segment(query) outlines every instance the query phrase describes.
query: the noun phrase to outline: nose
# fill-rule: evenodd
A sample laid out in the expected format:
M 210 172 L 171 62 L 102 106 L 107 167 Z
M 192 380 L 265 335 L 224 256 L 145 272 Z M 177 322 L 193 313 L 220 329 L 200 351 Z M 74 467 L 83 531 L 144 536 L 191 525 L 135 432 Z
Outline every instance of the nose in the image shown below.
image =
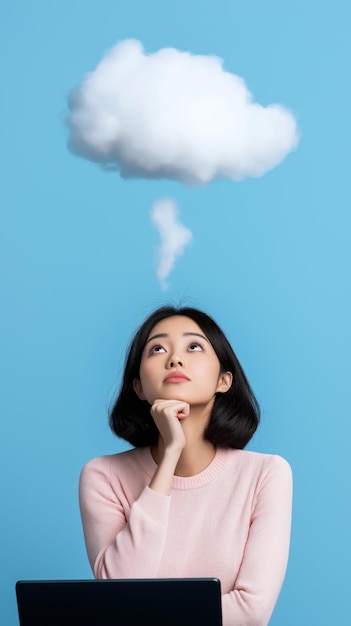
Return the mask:
M 177 356 L 174 355 L 170 356 L 168 363 L 168 367 L 171 368 L 179 366 L 182 367 L 183 365 L 183 361 Z

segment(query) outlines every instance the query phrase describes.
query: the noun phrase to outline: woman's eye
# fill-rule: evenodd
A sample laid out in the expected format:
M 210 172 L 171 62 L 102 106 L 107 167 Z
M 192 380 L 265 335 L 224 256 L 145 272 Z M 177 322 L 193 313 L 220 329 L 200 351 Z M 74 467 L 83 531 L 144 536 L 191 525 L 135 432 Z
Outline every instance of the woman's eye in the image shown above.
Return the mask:
M 152 355 L 153 354 L 156 354 L 165 352 L 165 349 L 160 345 L 155 345 L 157 346 L 153 346 L 150 351 Z
M 193 343 L 189 345 L 189 351 L 202 351 L 203 349 L 201 345 L 197 343 Z

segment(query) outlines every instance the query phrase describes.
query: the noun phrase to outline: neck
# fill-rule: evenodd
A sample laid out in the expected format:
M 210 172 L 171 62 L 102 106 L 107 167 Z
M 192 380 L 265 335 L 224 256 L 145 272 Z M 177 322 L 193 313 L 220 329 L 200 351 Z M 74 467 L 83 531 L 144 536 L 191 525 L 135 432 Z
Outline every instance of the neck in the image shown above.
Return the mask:
M 203 440 L 194 444 L 186 444 L 180 456 L 175 469 L 174 475 L 182 477 L 190 477 L 198 474 L 204 470 L 212 461 L 216 453 L 216 449 L 214 445 L 208 441 Z M 157 445 L 152 447 L 151 451 L 155 462 L 159 465 L 164 453 L 164 449 L 162 439 Z
M 215 455 L 216 449 L 209 441 L 203 441 L 194 446 L 185 445 L 176 467 L 175 472 L 176 476 L 190 477 L 200 473 L 211 463 Z

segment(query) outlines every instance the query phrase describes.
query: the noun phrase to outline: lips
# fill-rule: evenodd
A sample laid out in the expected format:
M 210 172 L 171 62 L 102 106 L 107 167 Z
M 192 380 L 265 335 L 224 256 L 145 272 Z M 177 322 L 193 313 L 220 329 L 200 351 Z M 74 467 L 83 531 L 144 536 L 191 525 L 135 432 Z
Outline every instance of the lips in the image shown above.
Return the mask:
M 175 372 L 171 372 L 164 380 L 165 383 L 178 383 L 188 381 L 190 380 L 187 376 L 181 373 Z

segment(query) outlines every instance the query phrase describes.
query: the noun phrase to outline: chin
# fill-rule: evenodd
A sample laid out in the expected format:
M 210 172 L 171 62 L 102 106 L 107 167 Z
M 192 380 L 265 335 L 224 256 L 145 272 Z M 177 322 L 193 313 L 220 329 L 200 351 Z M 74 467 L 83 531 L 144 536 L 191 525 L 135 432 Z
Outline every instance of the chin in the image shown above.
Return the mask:
M 185 394 L 180 392 L 180 390 L 178 391 L 173 391 L 175 390 L 168 392 L 160 394 L 157 399 L 168 400 L 175 400 L 179 401 L 186 402 L 189 404 L 191 404 L 190 400 L 185 396 Z

